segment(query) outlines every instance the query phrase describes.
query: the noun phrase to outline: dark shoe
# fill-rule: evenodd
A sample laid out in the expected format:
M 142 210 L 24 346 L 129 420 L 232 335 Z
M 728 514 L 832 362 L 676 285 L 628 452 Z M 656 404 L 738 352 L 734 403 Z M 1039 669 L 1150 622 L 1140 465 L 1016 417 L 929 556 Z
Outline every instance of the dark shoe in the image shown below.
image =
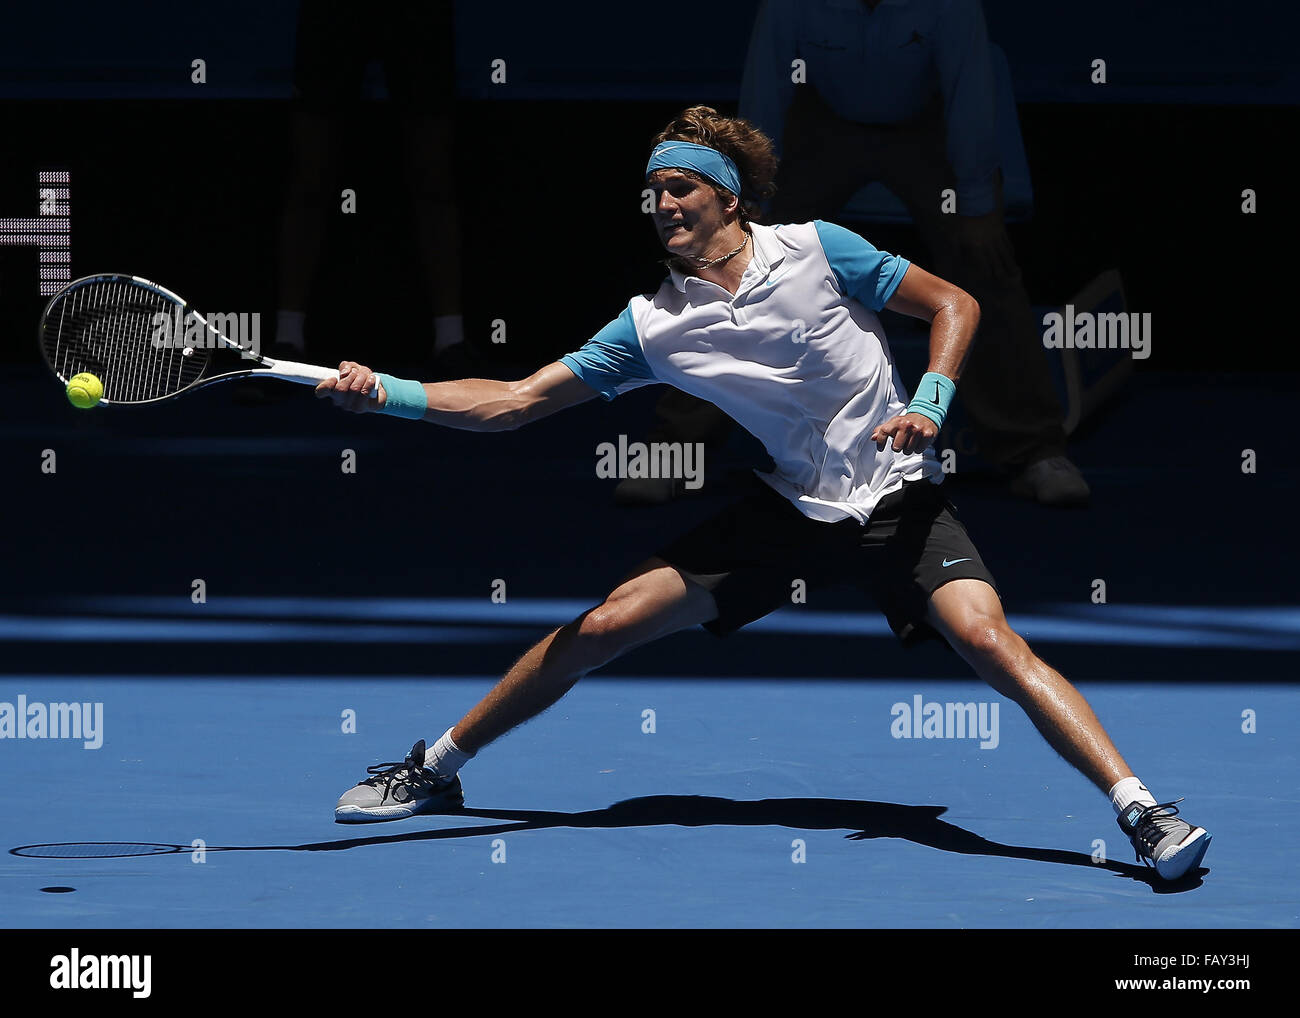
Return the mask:
M 1033 463 L 1023 469 L 1011 482 L 1010 488 L 1013 494 L 1034 500 L 1048 506 L 1071 506 L 1085 504 L 1090 496 L 1090 489 L 1076 466 L 1066 456 L 1052 456 Z

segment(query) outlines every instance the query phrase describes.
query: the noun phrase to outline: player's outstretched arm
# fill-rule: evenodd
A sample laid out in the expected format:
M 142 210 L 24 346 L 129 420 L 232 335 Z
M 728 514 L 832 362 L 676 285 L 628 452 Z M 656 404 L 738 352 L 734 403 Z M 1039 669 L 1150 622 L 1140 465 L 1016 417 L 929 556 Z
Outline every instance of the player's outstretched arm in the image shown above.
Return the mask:
M 391 379 L 389 384 L 402 388 L 400 396 L 405 412 L 400 414 L 464 430 L 485 431 L 511 430 L 592 398 L 598 394 L 561 363 L 553 361 L 525 379 L 514 381 L 471 379 L 424 384 Z M 383 376 L 356 362 L 344 361 L 339 366 L 340 380 L 327 379 L 316 387 L 317 394 L 352 412 L 393 412 Z M 418 388 L 423 390 L 424 410 L 420 410 Z M 377 399 L 370 395 L 377 388 Z

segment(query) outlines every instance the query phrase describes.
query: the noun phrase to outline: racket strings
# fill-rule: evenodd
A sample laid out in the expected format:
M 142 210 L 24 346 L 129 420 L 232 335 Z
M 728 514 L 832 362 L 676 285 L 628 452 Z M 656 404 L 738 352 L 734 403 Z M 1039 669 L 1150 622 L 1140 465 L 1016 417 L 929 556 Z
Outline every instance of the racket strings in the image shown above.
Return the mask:
M 209 350 L 201 344 L 186 350 L 183 335 L 175 335 L 179 304 L 152 289 L 129 280 L 98 280 L 71 289 L 55 299 L 42 322 L 42 349 L 52 369 L 65 381 L 84 371 L 98 376 L 104 387 L 104 399 L 111 402 L 140 402 L 172 395 L 194 383 L 201 376 L 209 360 Z
M 119 858 L 178 853 L 189 849 L 182 846 L 142 843 L 114 843 L 72 843 L 31 845 L 10 849 L 10 854 L 25 857 L 63 859 Z

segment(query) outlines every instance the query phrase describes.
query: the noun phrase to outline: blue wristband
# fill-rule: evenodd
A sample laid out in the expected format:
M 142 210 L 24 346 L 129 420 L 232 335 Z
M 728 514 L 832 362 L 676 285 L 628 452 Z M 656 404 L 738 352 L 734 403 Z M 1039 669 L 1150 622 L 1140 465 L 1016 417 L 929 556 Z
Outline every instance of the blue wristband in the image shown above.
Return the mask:
M 376 373 L 386 393 L 386 402 L 379 412 L 409 419 L 422 419 L 427 409 L 427 394 L 422 383 L 412 380 L 396 378 L 387 374 Z
M 955 392 L 955 382 L 938 372 L 926 372 L 918 384 L 916 393 L 904 412 L 919 414 L 928 418 L 941 429 Z

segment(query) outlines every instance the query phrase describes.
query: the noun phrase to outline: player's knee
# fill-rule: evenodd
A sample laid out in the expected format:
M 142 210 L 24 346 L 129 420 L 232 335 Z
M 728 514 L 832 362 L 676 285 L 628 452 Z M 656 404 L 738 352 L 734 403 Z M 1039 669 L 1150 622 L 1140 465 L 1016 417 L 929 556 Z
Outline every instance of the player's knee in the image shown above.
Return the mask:
M 626 598 L 616 601 L 607 601 L 590 610 L 579 620 L 577 635 L 582 657 L 594 665 L 603 664 L 616 657 L 629 647 L 632 641 L 632 632 L 637 616 L 634 599 Z
M 958 630 L 957 635 L 966 656 L 988 666 L 997 666 L 1003 664 L 1014 654 L 1018 638 L 1004 620 L 978 614 L 964 620 Z

